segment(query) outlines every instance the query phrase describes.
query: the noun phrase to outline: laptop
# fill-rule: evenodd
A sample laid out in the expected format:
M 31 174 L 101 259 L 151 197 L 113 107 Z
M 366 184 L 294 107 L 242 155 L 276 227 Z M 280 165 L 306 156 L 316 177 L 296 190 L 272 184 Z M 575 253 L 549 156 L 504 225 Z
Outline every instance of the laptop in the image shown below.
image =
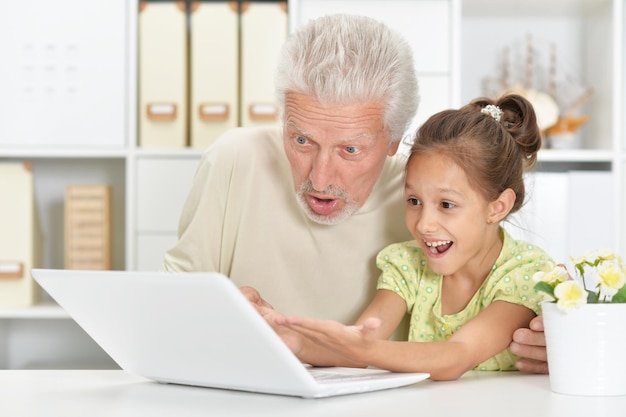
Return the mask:
M 316 398 L 388 389 L 416 383 L 429 377 L 428 373 L 396 373 L 378 369 L 320 368 L 303 365 L 249 302 L 230 279 L 220 273 L 194 273 L 66 270 L 58 269 L 32 269 L 32 276 L 40 285 L 122 369 L 158 382 L 303 397 Z

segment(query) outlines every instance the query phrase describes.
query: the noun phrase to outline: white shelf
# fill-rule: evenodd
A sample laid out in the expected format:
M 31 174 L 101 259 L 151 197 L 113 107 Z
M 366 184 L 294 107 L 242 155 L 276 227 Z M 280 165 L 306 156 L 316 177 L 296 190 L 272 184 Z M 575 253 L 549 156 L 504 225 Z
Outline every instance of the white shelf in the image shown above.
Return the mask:
M 27 148 L 13 149 L 0 148 L 1 152 L 0 158 L 15 159 L 85 159 L 120 159 L 127 158 L 130 152 L 126 149 L 31 149 Z M 542 149 L 539 154 L 540 161 L 603 162 L 611 162 L 614 152 L 606 150 L 592 150 L 586 149 L 564 150 Z M 133 155 L 143 158 L 160 158 L 164 157 L 173 158 L 199 158 L 204 153 L 203 149 L 186 148 L 170 149 L 148 149 L 136 148 Z
M 511 16 L 512 13 L 518 16 L 543 18 L 552 16 L 563 17 L 575 17 L 579 16 L 590 7 L 594 7 L 602 3 L 609 3 L 611 0 L 534 0 L 516 1 L 512 4 L 510 1 L 494 0 L 462 0 L 463 7 L 462 11 L 464 15 L 485 16 Z
M 147 158 L 153 157 L 158 158 L 164 157 L 181 158 L 200 158 L 203 153 L 204 153 L 204 149 L 189 148 L 161 149 L 140 148 L 136 148 L 135 153 L 136 157 Z
M 612 162 L 614 158 L 614 154 L 612 151 L 604 150 L 593 150 L 579 149 L 565 150 L 541 149 L 538 155 L 538 160 L 541 162 L 598 162 Z
M 0 308 L 0 319 L 70 319 L 69 315 L 57 304 L 51 301 L 45 301 L 43 302 L 29 307 L 13 308 Z
M 57 148 L 14 148 L 0 147 L 0 154 L 2 158 L 23 159 L 31 159 L 52 158 L 50 159 L 72 158 L 83 159 L 81 158 L 100 159 L 109 159 L 124 158 L 128 155 L 128 150 L 124 148 L 65 148 L 61 147 Z

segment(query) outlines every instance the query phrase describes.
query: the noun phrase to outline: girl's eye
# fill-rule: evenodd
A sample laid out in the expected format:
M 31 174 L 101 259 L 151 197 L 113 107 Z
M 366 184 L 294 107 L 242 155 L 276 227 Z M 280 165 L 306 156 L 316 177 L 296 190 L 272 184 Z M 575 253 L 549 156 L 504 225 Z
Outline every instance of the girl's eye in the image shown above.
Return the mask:
M 297 136 L 296 139 L 297 143 L 302 144 L 302 145 L 307 143 L 307 139 L 301 136 Z
M 420 204 L 420 201 L 416 198 L 412 197 L 407 199 L 407 202 L 409 205 L 416 206 Z
M 450 202 L 443 202 L 442 201 L 441 206 L 446 209 L 454 208 L 455 206 L 455 204 Z

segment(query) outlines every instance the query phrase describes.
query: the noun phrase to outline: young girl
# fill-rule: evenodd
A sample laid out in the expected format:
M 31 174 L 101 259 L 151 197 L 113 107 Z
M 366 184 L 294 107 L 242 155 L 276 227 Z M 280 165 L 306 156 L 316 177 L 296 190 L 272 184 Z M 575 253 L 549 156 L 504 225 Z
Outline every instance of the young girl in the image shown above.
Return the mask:
M 381 270 L 376 296 L 354 326 L 346 326 L 337 322 L 295 317 L 274 317 L 283 338 L 303 362 L 318 366 L 371 366 L 401 372 L 429 372 L 433 380 L 453 380 L 469 370 L 514 370 L 515 357 L 508 349 L 514 330 L 526 326 L 539 311 L 540 296 L 533 291 L 533 273 L 551 269 L 554 261 L 542 250 L 531 244 L 513 239 L 499 224 L 509 215 L 519 210 L 525 198 L 523 173 L 534 166 L 541 139 L 532 105 L 519 95 L 508 95 L 494 102 L 488 99 L 477 99 L 458 110 L 445 110 L 433 116 L 419 129 L 407 163 L 405 185 L 406 205 L 406 225 L 416 240 L 389 245 L 378 254 L 377 265 Z M 410 316 L 408 343 L 388 340 L 407 312 Z

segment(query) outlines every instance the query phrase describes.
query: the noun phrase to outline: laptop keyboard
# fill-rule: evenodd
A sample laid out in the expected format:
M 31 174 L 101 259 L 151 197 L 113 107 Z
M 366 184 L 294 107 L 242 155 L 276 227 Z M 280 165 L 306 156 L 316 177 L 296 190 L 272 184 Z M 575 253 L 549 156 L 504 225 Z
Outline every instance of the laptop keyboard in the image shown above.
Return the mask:
M 332 383 L 339 382 L 350 381 L 369 380 L 374 379 L 380 374 L 364 374 L 354 373 L 335 371 L 330 371 L 326 369 L 318 369 L 314 368 L 308 370 L 318 383 Z

